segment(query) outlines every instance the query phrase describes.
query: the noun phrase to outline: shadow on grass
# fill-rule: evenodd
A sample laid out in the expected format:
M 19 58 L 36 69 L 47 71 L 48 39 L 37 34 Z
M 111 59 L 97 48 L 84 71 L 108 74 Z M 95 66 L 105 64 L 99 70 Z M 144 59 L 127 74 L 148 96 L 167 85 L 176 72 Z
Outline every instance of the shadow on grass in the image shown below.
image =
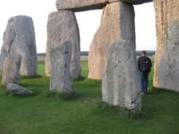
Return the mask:
M 134 112 L 124 108 L 122 108 L 118 106 L 113 106 L 108 104 L 104 102 L 99 102 L 98 104 L 98 108 L 100 112 L 104 112 L 118 114 L 119 116 L 131 119 L 136 119 L 134 120 L 146 118 L 147 116 L 144 112 L 140 111 Z
M 73 91 L 75 92 L 67 93 L 56 93 L 48 91 L 44 94 L 46 96 L 44 97 L 51 98 L 56 98 L 61 99 L 66 101 L 70 101 L 79 100 L 86 98 L 85 94 L 80 93 Z
M 157 94 L 170 93 L 179 95 L 179 93 L 175 91 L 173 91 L 169 89 L 165 89 L 152 87 L 151 91 L 147 94 L 151 95 L 149 94 L 153 95 L 156 94 L 157 96 Z
M 36 79 L 43 78 L 43 76 L 38 74 L 37 75 L 31 76 L 21 76 L 22 79 Z
M 74 81 L 84 81 L 86 78 L 83 76 L 79 76 L 78 78 L 74 79 Z

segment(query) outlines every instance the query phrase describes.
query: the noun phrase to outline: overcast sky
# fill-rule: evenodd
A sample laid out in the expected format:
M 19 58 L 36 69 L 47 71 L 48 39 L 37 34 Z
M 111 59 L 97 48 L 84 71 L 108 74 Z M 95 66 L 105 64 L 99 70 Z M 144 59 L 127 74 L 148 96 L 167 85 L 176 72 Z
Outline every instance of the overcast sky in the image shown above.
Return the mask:
M 27 15 L 32 17 L 34 21 L 36 36 L 37 49 L 38 53 L 40 53 L 45 52 L 46 48 L 46 32 L 47 18 L 49 13 L 55 11 L 56 11 L 55 4 L 56 0 L 2 0 L 0 6 L 0 18 L 1 16 L 0 25 L 0 48 L 2 44 L 3 34 L 5 30 L 7 23 L 8 19 L 13 16 L 20 15 Z M 140 6 L 135 6 L 136 16 L 136 26 L 137 50 L 155 50 L 156 46 L 156 41 L 155 20 L 155 16 L 154 12 L 153 3 L 148 3 L 150 4 L 138 5 Z M 86 51 L 88 50 L 94 35 L 98 27 L 99 27 L 101 16 L 102 11 L 100 10 L 95 10 L 93 11 L 81 12 L 76 14 L 79 25 L 81 38 L 81 49 L 82 51 Z

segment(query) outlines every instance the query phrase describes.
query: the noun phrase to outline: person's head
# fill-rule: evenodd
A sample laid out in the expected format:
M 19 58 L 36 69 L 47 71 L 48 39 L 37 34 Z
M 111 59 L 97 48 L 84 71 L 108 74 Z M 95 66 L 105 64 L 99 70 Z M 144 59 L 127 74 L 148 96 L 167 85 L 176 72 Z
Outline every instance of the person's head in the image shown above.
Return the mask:
M 142 51 L 142 56 L 146 56 L 146 51 Z

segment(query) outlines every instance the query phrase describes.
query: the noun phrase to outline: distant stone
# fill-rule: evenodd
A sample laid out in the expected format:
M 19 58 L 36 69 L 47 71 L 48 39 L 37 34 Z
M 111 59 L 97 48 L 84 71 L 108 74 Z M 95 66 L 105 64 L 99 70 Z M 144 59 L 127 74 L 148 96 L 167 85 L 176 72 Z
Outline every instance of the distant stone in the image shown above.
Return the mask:
M 33 94 L 33 92 L 32 91 L 21 86 L 13 83 L 9 83 L 7 86 L 7 91 L 14 95 L 19 96 L 28 96 Z
M 75 11 L 81 11 L 94 9 L 98 9 L 102 8 L 108 3 L 115 2 L 119 2 L 119 0 L 57 0 L 56 2 L 56 6 L 58 10 L 64 10 L 69 9 Z
M 48 32 L 47 48 L 46 63 L 46 75 L 49 76 L 50 76 L 51 69 L 51 65 L 50 50 L 53 49 L 54 49 L 59 46 L 64 44 L 66 42 L 70 42 L 72 46 L 72 54 L 70 62 L 70 67 L 71 77 L 74 79 L 78 79 L 81 75 L 80 56 L 80 43 L 79 30 L 75 15 L 74 14 L 72 11 L 60 11 L 58 12 L 54 12 L 49 15 L 47 30 Z
M 9 19 L 8 24 L 5 31 L 3 39 L 3 45 L 1 49 L 1 56 L 0 61 L 1 69 L 2 69 L 4 62 L 5 58 L 9 55 L 10 52 L 12 55 L 12 52 L 19 56 L 20 58 L 20 74 L 24 76 L 32 76 L 36 75 L 37 67 L 37 63 L 36 46 L 34 28 L 32 18 L 25 16 L 16 16 Z
M 67 94 L 72 93 L 72 80 L 70 72 L 70 63 L 72 52 L 72 46 L 71 42 L 67 42 L 69 41 L 65 42 L 64 43 L 64 44 L 58 46 L 50 50 L 51 65 L 51 69 L 50 86 L 50 91 L 56 93 L 60 93 Z
M 140 83 L 138 71 L 137 69 L 134 45 L 132 42 L 128 41 L 120 41 L 119 43 L 113 44 L 108 53 L 108 62 L 106 71 L 102 80 L 102 95 L 103 101 L 111 105 L 116 106 L 123 107 L 121 108 L 127 109 L 133 112 L 140 112 L 141 110 L 141 102 L 140 87 Z
M 155 0 L 154 2 L 156 11 L 157 29 L 157 37 L 158 41 L 157 44 L 157 48 L 155 56 L 154 69 L 154 80 L 153 82 L 155 87 L 158 88 L 170 90 L 179 92 L 179 37 L 179 8 L 179 1 L 177 0 Z

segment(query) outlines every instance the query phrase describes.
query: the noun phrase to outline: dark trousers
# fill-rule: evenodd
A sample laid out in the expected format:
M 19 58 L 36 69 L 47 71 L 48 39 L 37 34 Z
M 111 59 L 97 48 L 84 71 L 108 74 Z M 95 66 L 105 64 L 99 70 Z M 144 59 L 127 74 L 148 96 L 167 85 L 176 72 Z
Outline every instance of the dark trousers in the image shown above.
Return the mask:
M 147 93 L 148 83 L 148 74 L 150 73 L 146 72 L 140 72 L 141 85 L 141 89 L 143 93 Z

